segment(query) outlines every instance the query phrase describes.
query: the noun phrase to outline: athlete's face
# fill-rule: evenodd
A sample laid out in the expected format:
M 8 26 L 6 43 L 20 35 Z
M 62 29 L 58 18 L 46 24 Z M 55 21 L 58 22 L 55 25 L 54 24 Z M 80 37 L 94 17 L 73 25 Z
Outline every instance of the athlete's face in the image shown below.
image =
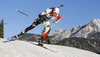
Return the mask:
M 54 12 L 53 11 L 52 16 L 57 17 L 57 13 Z

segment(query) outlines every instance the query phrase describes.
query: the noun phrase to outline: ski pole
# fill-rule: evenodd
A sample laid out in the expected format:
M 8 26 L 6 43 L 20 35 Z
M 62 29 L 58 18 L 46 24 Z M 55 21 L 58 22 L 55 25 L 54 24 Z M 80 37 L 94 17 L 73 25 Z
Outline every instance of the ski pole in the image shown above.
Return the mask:
M 29 17 L 35 20 L 36 20 L 36 19 L 22 12 L 17 9 L 15 10 L 18 12 L 24 14 L 24 15 Z
M 16 11 L 22 14 L 24 14 L 24 15 L 29 17 L 35 20 L 36 20 L 36 19 L 22 12 L 17 9 L 16 10 Z M 43 24 L 45 22 L 42 23 L 45 27 L 46 25 Z
M 61 6 L 58 6 L 58 8 L 63 7 L 63 5 L 59 5 Z

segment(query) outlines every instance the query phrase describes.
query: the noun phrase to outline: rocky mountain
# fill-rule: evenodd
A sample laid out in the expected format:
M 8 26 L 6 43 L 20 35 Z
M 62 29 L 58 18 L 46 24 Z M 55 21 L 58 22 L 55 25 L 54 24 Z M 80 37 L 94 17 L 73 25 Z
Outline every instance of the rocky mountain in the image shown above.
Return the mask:
M 74 35 L 72 36 L 75 37 L 82 37 L 86 38 L 90 35 L 88 34 L 100 32 L 100 19 L 94 19 L 89 23 L 87 25 Z
M 84 38 L 88 38 L 90 34 L 100 32 L 100 19 L 93 19 L 91 22 L 85 25 L 80 25 L 77 27 L 75 27 L 71 29 L 67 29 L 65 30 L 59 29 L 52 33 L 51 35 L 55 37 L 54 38 L 56 41 L 61 40 L 65 38 L 77 37 L 80 38 L 80 37 Z
M 40 36 L 42 35 L 35 34 L 27 33 L 25 34 L 20 37 L 19 36 L 19 40 L 30 41 L 38 42 L 37 41 L 37 39 L 42 37 Z
M 66 46 L 75 47 L 81 49 L 87 50 L 100 54 L 100 39 L 95 38 L 97 39 L 84 38 L 79 38 L 73 37 L 75 38 L 66 38 L 56 43 L 57 45 L 61 45 Z
M 94 33 L 90 33 L 88 37 L 88 38 L 99 39 L 100 39 L 100 32 L 95 33 L 94 31 Z

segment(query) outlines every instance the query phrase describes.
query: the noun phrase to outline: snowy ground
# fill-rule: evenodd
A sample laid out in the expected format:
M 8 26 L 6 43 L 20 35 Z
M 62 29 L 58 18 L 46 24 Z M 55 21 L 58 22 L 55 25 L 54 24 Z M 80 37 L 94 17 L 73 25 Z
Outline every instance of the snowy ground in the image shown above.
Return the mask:
M 71 47 L 60 46 L 54 45 L 49 45 L 45 44 L 44 46 L 50 49 L 50 50 L 45 49 L 41 47 L 37 46 L 33 44 L 32 45 L 32 41 L 31 43 L 24 41 L 22 41 L 18 40 L 5 43 L 2 42 L 6 40 L 7 39 L 0 39 L 0 57 L 100 57 L 100 55 L 99 55 L 95 53 L 83 50 Z M 56 52 L 49 51 L 52 50 Z

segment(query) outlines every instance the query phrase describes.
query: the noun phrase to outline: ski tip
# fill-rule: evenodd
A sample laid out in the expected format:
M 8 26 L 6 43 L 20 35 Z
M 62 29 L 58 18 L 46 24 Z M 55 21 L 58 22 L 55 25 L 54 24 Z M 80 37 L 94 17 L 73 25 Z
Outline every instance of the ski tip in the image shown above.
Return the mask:
M 18 11 L 18 9 L 15 10 Z

